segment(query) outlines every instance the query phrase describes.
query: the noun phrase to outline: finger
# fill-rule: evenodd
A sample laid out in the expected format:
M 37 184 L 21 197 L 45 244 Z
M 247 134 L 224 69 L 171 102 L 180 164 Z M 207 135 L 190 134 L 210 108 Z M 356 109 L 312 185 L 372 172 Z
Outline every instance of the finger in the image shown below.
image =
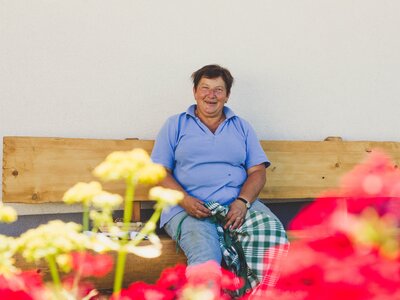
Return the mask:
M 237 217 L 234 222 L 231 228 L 231 229 L 235 229 L 239 227 L 240 227 L 240 226 L 242 222 L 242 218 L 241 217 Z
M 209 213 L 205 213 L 201 211 L 197 211 L 196 214 L 198 218 L 204 218 L 209 217 Z
M 211 213 L 211 211 L 207 208 L 203 206 L 201 206 L 197 208 L 198 211 L 203 213 L 207 215 L 210 215 Z
M 196 207 L 196 213 L 200 214 L 204 217 L 212 216 L 211 215 L 211 211 L 205 207 Z
M 235 221 L 235 218 L 237 217 L 231 216 L 229 219 L 228 218 L 224 227 L 224 229 L 226 229 L 233 225 Z

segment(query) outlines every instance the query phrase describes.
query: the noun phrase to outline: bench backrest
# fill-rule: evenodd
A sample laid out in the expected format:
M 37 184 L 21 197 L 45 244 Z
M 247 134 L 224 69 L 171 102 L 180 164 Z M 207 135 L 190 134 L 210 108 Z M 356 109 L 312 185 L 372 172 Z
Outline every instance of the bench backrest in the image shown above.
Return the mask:
M 3 137 L 3 185 L 2 198 L 4 202 L 40 203 L 49 202 L 60 202 L 64 192 L 79 181 L 88 182 L 96 179 L 90 173 L 110 152 L 118 150 L 130 150 L 137 147 L 143 148 L 150 153 L 154 143 L 150 140 L 113 140 L 62 138 L 28 137 Z M 323 191 L 337 186 L 341 176 L 363 160 L 372 149 L 379 148 L 390 155 L 397 166 L 400 161 L 400 142 L 390 142 L 344 141 L 337 139 L 326 141 L 261 141 L 262 146 L 272 163 L 271 167 L 267 169 L 267 183 L 260 195 L 260 199 L 272 199 L 282 201 L 290 201 L 314 198 Z M 124 193 L 124 183 L 104 183 L 104 188 L 112 192 Z M 147 201 L 147 189 L 142 187 L 136 193 L 136 200 Z

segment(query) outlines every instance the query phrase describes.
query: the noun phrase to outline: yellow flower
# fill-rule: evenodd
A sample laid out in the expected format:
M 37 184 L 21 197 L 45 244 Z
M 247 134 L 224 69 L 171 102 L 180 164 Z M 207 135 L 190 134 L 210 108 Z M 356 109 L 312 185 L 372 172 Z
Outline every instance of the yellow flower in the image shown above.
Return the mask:
M 138 175 L 138 182 L 144 184 L 148 184 L 152 185 L 156 184 L 165 178 L 166 174 L 165 168 L 161 165 L 153 163 L 148 163 L 145 167 L 141 169 Z
M 16 221 L 17 219 L 17 213 L 14 208 L 13 208 L 10 206 L 4 206 L 1 202 L 0 204 L 0 222 L 7 223 L 11 223 Z
M 58 255 L 68 253 L 75 250 L 82 250 L 86 248 L 89 243 L 89 239 L 85 234 L 80 233 L 81 227 L 80 225 L 72 222 L 66 223 L 59 220 L 53 220 L 46 224 L 41 225 L 36 228 L 28 230 L 17 239 L 18 245 L 18 250 L 27 261 L 37 261 L 48 256 Z
M 81 203 L 88 206 L 90 203 L 93 197 L 102 192 L 102 188 L 100 183 L 98 182 L 93 181 L 89 183 L 86 183 L 80 182 L 76 184 L 65 193 L 63 197 L 63 201 L 68 204 Z
M 93 250 L 97 252 L 116 251 L 120 250 L 120 243 L 116 240 L 114 240 L 103 233 L 90 233 L 89 239 L 89 243 L 87 248 Z
M 152 161 L 151 160 L 147 152 L 142 149 L 138 148 L 131 151 L 117 151 L 112 153 L 108 155 L 104 162 L 97 166 L 93 172 L 95 176 L 100 178 L 105 181 L 124 179 L 131 178 L 142 168 Z
M 380 253 L 390 258 L 396 257 L 399 253 L 400 249 L 400 230 L 397 224 L 397 218 L 389 214 L 382 216 L 380 216 L 374 208 L 368 207 L 359 215 L 345 214 L 337 213 L 333 220 L 337 228 L 347 233 L 354 240 L 356 244 L 379 249 Z
M 0 235 L 0 274 L 2 274 L 8 276 L 17 271 L 17 269 L 14 265 L 14 257 L 13 257 L 16 249 L 16 245 L 15 240 L 14 238 L 3 235 Z
M 362 244 L 373 246 L 377 246 L 380 250 L 381 253 L 389 257 L 396 257 L 400 250 L 400 231 L 397 225 L 397 221 L 395 217 L 390 215 L 379 216 L 375 210 L 371 208 L 367 208 L 361 213 L 359 220 L 359 225 L 354 229 L 358 232 L 354 236 L 355 239 Z
M 102 191 L 102 192 L 94 196 L 92 200 L 92 203 L 94 207 L 104 209 L 114 209 L 118 207 L 122 204 L 123 200 L 121 196 L 117 194 L 113 194 L 105 191 Z
M 110 226 L 113 222 L 111 211 L 109 210 L 104 211 L 100 212 L 93 210 L 91 211 L 90 212 L 90 218 L 93 222 L 93 227 L 95 228 L 106 227 Z
M 176 190 L 160 187 L 154 187 L 150 189 L 149 194 L 149 198 L 152 200 L 156 200 L 157 202 L 156 207 L 159 208 L 163 208 L 176 205 L 184 198 L 184 194 L 181 192 Z
M 214 300 L 219 298 L 217 294 L 209 286 L 205 285 L 201 285 L 195 286 L 190 285 L 186 287 L 185 287 L 183 291 L 180 299 L 185 300 Z
M 131 241 L 127 243 L 124 247 L 127 252 L 131 253 L 144 258 L 155 258 L 160 256 L 161 254 L 162 244 L 159 238 L 156 234 L 149 234 L 148 238 L 151 244 L 142 246 L 137 246 L 135 245 L 135 241 Z
M 61 254 L 56 257 L 56 260 L 57 264 L 64 273 L 67 273 L 71 271 L 72 267 L 72 258 L 70 254 Z

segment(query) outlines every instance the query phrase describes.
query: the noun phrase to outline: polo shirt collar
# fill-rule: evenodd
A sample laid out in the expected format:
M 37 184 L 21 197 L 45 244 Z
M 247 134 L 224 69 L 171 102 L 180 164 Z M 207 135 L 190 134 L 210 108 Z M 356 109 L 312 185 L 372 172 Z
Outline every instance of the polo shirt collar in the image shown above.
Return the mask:
M 236 115 L 233 110 L 226 106 L 225 105 L 223 110 L 227 120 L 228 119 L 235 117 Z M 196 118 L 195 112 L 196 106 L 196 104 L 193 104 L 187 109 L 186 114 L 192 116 L 194 118 Z

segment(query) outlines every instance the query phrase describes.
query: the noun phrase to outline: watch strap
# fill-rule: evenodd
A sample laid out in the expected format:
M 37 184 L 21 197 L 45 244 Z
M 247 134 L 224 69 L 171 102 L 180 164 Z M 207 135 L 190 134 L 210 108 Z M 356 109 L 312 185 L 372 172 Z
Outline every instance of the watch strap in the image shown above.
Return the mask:
M 245 203 L 247 208 L 250 208 L 250 202 L 242 197 L 237 197 L 235 198 Z

